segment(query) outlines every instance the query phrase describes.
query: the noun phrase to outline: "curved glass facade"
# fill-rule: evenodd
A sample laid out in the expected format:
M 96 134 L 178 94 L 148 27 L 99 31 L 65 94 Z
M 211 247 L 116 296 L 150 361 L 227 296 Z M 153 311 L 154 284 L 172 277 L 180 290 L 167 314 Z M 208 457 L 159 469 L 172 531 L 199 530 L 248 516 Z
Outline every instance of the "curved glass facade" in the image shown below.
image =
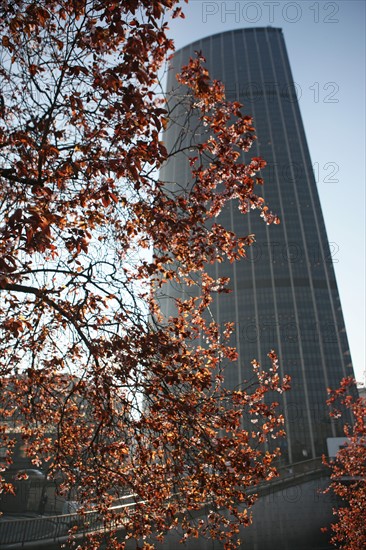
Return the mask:
M 279 356 L 282 371 L 292 377 L 292 390 L 284 395 L 283 410 L 286 421 L 287 440 L 281 443 L 285 461 L 294 462 L 317 457 L 326 452 L 326 438 L 344 435 L 340 424 L 329 420 L 326 387 L 337 387 L 341 378 L 353 374 L 348 344 L 332 261 L 332 250 L 328 242 L 316 185 L 285 44 L 281 29 L 268 27 L 235 30 L 214 35 L 190 44 L 175 53 L 168 77 L 168 93 L 177 87 L 175 73 L 198 51 L 202 51 L 212 78 L 221 80 L 225 85 L 227 98 L 244 103 L 243 112 L 252 115 L 258 138 L 247 157 L 262 156 L 269 163 L 263 173 L 265 184 L 261 190 L 266 201 L 281 220 L 281 225 L 267 227 L 256 211 L 243 217 L 233 203 L 222 212 L 220 221 L 240 234 L 256 233 L 256 244 L 248 250 L 248 258 L 233 264 L 225 263 L 215 266 L 214 276 L 231 278 L 232 293 L 219 296 L 213 306 L 217 322 L 234 321 L 236 326 L 234 339 L 239 355 L 238 363 L 227 368 L 226 383 L 229 388 L 241 384 L 248 376 L 253 357 L 265 364 L 268 351 L 275 348 Z M 189 180 L 189 165 L 185 155 L 174 156 L 162 169 L 160 176 L 162 180 L 185 185 Z M 172 125 L 163 138 L 170 151 L 180 139 L 179 127 Z M 184 139 L 193 139 L 194 125 L 192 119 L 189 123 L 192 134 Z M 174 306 L 166 300 L 166 314 Z M 184 124 L 184 109 L 179 113 Z

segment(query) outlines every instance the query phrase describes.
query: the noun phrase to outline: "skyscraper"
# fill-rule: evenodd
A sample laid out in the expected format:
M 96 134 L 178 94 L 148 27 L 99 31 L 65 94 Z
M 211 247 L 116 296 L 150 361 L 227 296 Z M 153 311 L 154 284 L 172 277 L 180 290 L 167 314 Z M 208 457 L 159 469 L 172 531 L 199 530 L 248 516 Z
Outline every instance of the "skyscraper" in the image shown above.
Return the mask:
M 243 112 L 252 115 L 258 138 L 247 157 L 262 156 L 269 163 L 263 174 L 265 181 L 263 196 L 282 221 L 280 225 L 268 227 L 255 213 L 243 217 L 231 203 L 221 214 L 221 222 L 239 234 L 252 233 L 256 234 L 256 244 L 249 250 L 247 258 L 235 264 L 225 263 L 215 266 L 214 276 L 230 278 L 233 292 L 217 299 L 214 307 L 216 320 L 221 324 L 233 320 L 236 326 L 235 343 L 239 356 L 238 362 L 226 371 L 226 384 L 232 388 L 246 379 L 252 358 L 265 362 L 266 353 L 273 348 L 278 352 L 283 372 L 292 375 L 292 390 L 284 397 L 283 406 L 287 436 L 282 448 L 284 460 L 292 463 L 321 456 L 326 450 L 326 438 L 342 435 L 341 427 L 329 419 L 326 403 L 327 387 L 337 387 L 342 377 L 353 373 L 345 328 L 333 266 L 332 247 L 328 242 L 314 175 L 298 103 L 297 94 L 281 29 L 268 27 L 241 29 L 213 35 L 188 45 L 175 53 L 167 84 L 168 91 L 173 91 L 177 86 L 175 75 L 196 51 L 202 51 L 212 78 L 221 80 L 225 85 L 227 98 L 244 104 Z M 189 182 L 189 165 L 184 155 L 176 155 L 162 168 L 161 177 L 164 181 Z M 170 150 L 179 139 L 179 128 L 173 125 L 163 138 Z

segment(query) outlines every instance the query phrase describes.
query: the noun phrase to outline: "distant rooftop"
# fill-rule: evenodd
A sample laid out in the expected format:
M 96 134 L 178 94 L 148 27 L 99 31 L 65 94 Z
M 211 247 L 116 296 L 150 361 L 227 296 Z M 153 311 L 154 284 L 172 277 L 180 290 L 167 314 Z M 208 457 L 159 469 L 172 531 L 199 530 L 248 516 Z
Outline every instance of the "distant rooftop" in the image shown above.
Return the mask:
M 244 33 L 262 32 L 266 31 L 271 32 L 282 33 L 282 28 L 277 27 L 273 27 L 269 25 L 264 27 L 253 27 L 234 29 L 208 35 L 194 41 L 174 51 L 175 54 L 187 48 L 192 48 L 195 44 L 199 44 L 202 40 L 203 41 L 222 35 L 228 35 L 226 34 L 237 33 L 235 34 L 246 32 Z

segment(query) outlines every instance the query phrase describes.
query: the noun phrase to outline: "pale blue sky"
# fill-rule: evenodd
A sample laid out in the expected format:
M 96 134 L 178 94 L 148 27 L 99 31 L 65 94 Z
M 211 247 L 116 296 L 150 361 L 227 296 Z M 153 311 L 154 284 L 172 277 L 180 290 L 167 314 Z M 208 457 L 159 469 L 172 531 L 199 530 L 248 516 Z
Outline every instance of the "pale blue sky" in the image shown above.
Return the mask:
M 215 33 L 237 28 L 269 25 L 282 28 L 286 42 L 294 79 L 300 90 L 301 96 L 299 101 L 312 160 L 316 168 L 319 192 L 329 240 L 334 258 L 334 263 L 356 377 L 359 382 L 364 379 L 365 363 L 365 141 L 365 0 L 331 2 L 325 1 L 232 1 L 190 0 L 189 5 L 183 4 L 183 9 L 186 16 L 184 20 L 175 20 L 170 23 L 170 35 L 174 38 L 177 49 L 195 40 Z

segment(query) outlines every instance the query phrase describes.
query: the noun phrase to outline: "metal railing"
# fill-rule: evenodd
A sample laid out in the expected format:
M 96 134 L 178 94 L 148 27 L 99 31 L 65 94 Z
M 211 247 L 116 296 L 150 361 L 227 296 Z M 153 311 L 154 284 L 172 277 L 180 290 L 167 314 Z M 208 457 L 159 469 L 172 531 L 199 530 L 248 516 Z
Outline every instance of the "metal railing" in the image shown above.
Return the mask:
M 75 513 L 60 515 L 46 515 L 30 518 L 20 518 L 15 515 L 11 518 L 0 518 L 0 548 L 14 544 L 20 546 L 27 543 L 45 540 L 60 541 L 66 541 L 72 528 L 78 536 L 105 530 L 123 529 L 123 519 L 119 513 L 125 508 L 136 506 L 135 495 L 130 494 L 118 500 L 111 509 L 116 517 L 115 521 L 105 523 L 102 516 L 97 511 L 87 511 L 83 513 Z M 326 473 L 327 469 L 322 463 L 321 457 L 279 468 L 280 476 L 268 482 L 264 482 L 248 491 L 260 495 L 265 494 L 268 489 L 287 482 L 299 480 L 309 475 Z
M 66 541 L 69 536 L 70 530 L 74 531 L 76 536 L 83 536 L 89 533 L 95 533 L 99 531 L 106 531 L 123 528 L 123 520 L 117 515 L 125 509 L 136 505 L 133 494 L 120 498 L 110 510 L 114 513 L 117 519 L 110 521 L 106 524 L 103 517 L 96 511 L 89 511 L 58 515 L 51 515 L 27 518 L 14 516 L 10 518 L 0 518 L 0 549 L 13 544 L 22 545 L 27 543 L 45 540 L 59 541 L 60 540 Z

